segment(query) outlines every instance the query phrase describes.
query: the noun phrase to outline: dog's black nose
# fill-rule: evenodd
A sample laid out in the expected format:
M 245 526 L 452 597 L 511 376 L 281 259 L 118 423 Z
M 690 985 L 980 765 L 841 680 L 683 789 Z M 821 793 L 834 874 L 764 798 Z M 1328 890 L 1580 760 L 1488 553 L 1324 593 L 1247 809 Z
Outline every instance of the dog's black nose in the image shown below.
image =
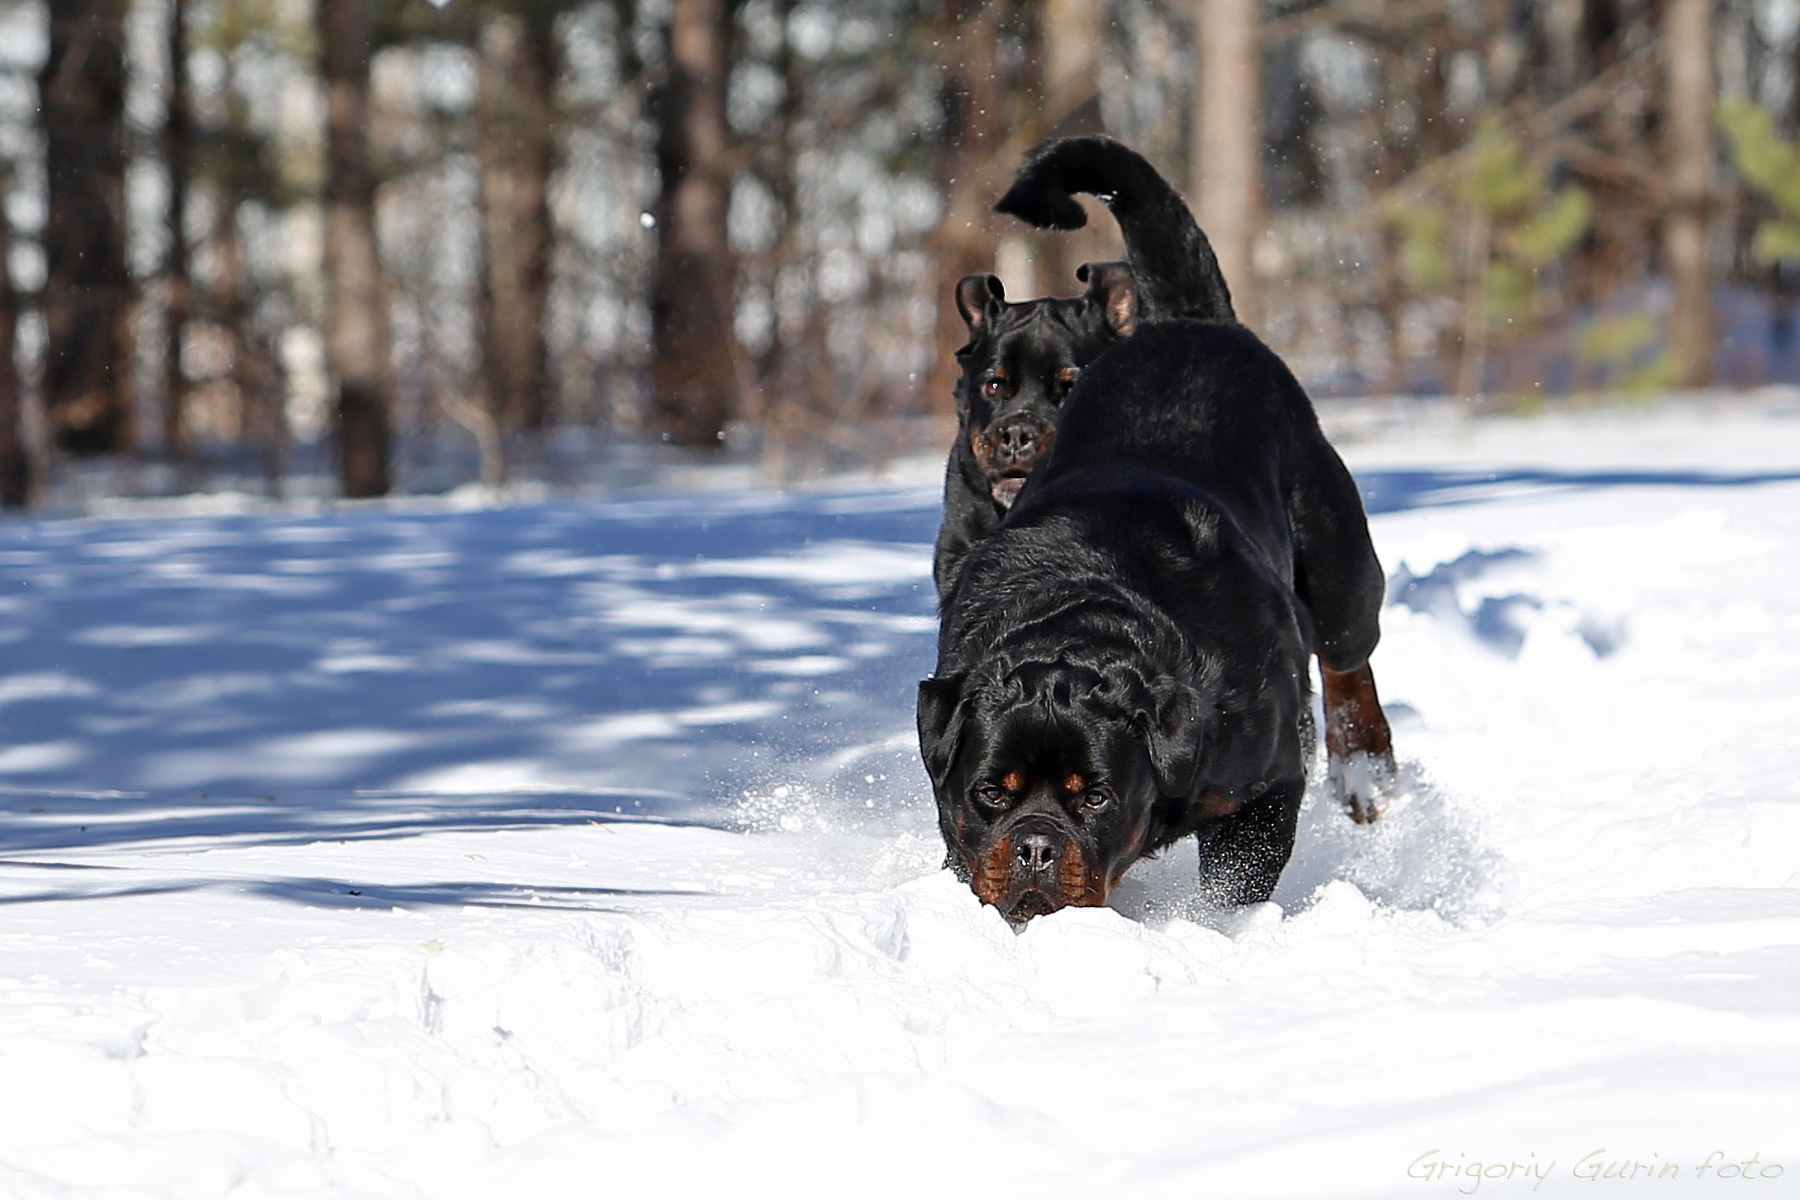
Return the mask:
M 1025 421 L 1017 421 L 1003 425 L 996 430 L 996 458 L 1001 465 L 1028 460 L 1034 455 L 1043 432 L 1036 423 Z
M 1047 871 L 1052 868 L 1060 858 L 1063 848 L 1062 840 L 1048 833 L 1032 832 L 1017 836 L 1014 841 L 1014 853 L 1021 868 L 1032 873 Z

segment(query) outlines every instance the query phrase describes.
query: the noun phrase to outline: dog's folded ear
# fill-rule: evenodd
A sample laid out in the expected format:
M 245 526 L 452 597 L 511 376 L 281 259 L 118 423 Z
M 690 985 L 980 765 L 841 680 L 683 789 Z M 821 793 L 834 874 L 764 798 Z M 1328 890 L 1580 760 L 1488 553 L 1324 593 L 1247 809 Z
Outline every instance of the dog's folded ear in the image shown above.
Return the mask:
M 934 790 L 940 790 L 961 747 L 964 722 L 958 718 L 966 675 L 959 673 L 927 678 L 918 685 L 917 723 L 921 752 Z
M 1144 702 L 1132 722 L 1145 741 L 1159 793 L 1164 797 L 1185 798 L 1191 794 L 1200 762 L 1204 735 L 1203 706 L 1198 693 L 1185 683 L 1165 678 L 1149 683 L 1142 698 Z
M 973 337 L 981 332 L 988 323 L 993 308 L 1004 302 L 1004 291 L 1000 278 L 991 274 L 972 274 L 962 278 L 956 286 L 955 293 L 959 311 Z
M 1121 262 L 1083 263 L 1077 270 L 1077 278 L 1088 285 L 1086 299 L 1100 308 L 1109 329 L 1120 338 L 1131 335 L 1137 327 L 1139 310 L 1138 281 L 1127 264 Z

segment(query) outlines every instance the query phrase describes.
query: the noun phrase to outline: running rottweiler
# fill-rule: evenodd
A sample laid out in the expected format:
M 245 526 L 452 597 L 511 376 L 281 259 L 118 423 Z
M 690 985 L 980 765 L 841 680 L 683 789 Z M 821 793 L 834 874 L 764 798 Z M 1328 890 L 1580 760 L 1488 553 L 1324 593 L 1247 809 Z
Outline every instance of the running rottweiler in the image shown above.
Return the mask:
M 1385 585 L 1355 483 L 1321 432 L 1309 399 L 1278 357 L 1236 323 L 1175 320 L 1143 324 L 1095 357 L 1063 398 L 1054 441 L 999 526 L 968 548 L 943 600 L 937 671 L 918 688 L 918 732 L 951 861 L 980 897 L 1017 923 L 1069 905 L 1101 905 L 1132 863 L 1193 833 L 1200 843 L 1202 890 L 1216 903 L 1244 904 L 1268 899 L 1291 852 L 1313 744 L 1307 658 L 1316 653 L 1323 664 L 1328 745 L 1348 763 L 1391 760 L 1391 745 L 1367 665 Z

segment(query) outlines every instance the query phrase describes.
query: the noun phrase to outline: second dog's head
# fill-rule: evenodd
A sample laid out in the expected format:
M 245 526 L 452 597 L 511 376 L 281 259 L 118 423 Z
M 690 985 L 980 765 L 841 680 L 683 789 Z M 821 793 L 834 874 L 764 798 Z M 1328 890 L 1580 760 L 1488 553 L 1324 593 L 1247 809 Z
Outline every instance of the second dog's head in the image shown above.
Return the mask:
M 1204 705 L 1192 688 L 1124 661 L 1079 665 L 1060 659 L 926 679 L 919 688 L 918 720 L 921 745 L 938 804 L 940 824 L 954 866 L 979 896 L 1016 924 L 1067 906 L 1101 906 L 1132 863 L 1161 846 L 1184 810 L 1197 767 Z M 1221 796 L 1201 801 L 1207 816 L 1227 816 L 1237 805 Z
M 969 330 L 969 342 L 955 353 L 962 370 L 957 397 L 960 436 L 965 439 L 992 497 L 1002 509 L 1009 509 L 1034 466 L 1050 448 L 1062 399 L 1082 369 L 1109 345 L 1134 331 L 1137 317 L 1137 288 L 1131 272 L 1124 263 L 1084 264 L 1077 277 L 1089 285 L 1084 296 L 1008 302 L 996 275 L 966 275 L 955 288 L 958 308 Z

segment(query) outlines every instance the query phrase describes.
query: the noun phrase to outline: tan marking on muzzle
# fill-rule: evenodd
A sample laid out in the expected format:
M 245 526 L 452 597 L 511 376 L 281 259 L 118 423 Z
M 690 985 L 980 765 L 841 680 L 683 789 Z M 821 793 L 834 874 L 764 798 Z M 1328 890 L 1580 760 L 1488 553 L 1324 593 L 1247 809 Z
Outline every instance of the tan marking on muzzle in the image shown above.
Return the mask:
M 990 426 L 986 428 L 971 431 L 971 448 L 978 464 L 983 472 L 991 476 L 996 469 L 996 461 L 999 450 L 999 432 L 997 427 Z
M 1058 899 L 1066 906 L 1095 907 L 1104 905 L 1110 888 L 1102 873 L 1090 869 L 1079 845 L 1070 840 L 1058 861 Z
M 1011 887 L 1012 871 L 1012 842 L 1009 834 L 998 839 L 986 855 L 982 858 L 972 876 L 972 889 L 984 903 L 997 906 L 1005 899 Z

